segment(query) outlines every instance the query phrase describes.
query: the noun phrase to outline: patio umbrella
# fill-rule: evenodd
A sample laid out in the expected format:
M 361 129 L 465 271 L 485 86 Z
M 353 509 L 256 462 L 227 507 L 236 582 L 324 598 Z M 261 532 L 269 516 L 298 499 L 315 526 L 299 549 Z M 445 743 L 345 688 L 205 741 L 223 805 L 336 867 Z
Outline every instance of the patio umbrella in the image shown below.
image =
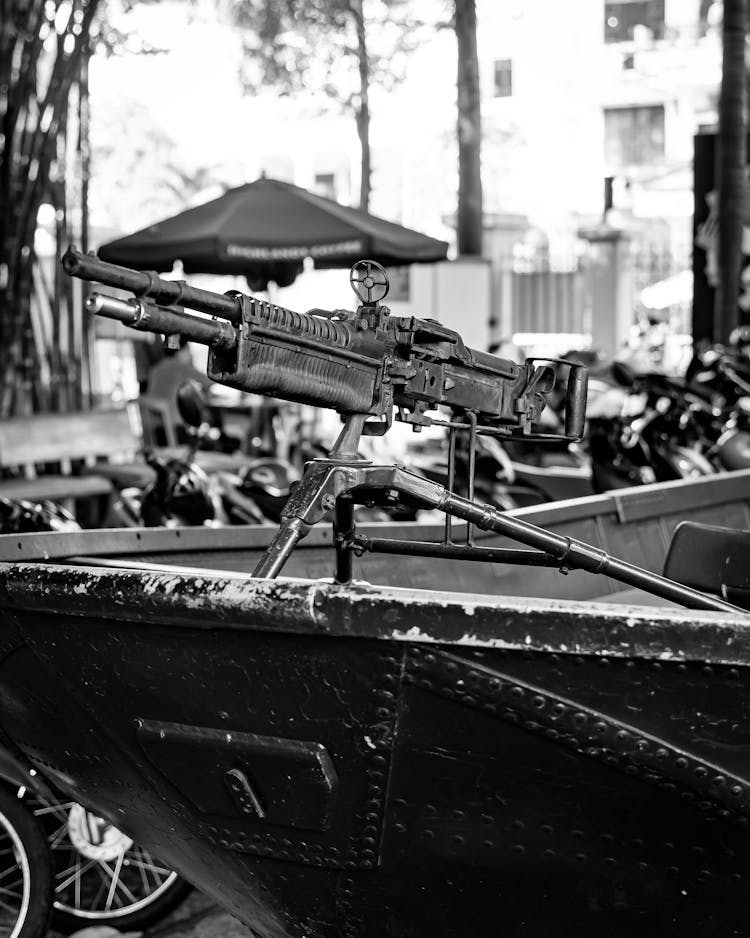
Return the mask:
M 254 182 L 228 191 L 216 199 L 102 246 L 97 253 L 104 260 L 126 266 L 162 271 L 171 269 L 174 261 L 180 260 L 186 273 L 232 274 L 245 275 L 252 290 L 265 289 L 270 279 L 280 286 L 289 286 L 301 271 L 304 257 L 312 257 L 316 268 L 346 267 L 366 257 L 387 266 L 439 261 L 446 257 L 447 243 L 315 194 L 291 184 L 264 177 Z

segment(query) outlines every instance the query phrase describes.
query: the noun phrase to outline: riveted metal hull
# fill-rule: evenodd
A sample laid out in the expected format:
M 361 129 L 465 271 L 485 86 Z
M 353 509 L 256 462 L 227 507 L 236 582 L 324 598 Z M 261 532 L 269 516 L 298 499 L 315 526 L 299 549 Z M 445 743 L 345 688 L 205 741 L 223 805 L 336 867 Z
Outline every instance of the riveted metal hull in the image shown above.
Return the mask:
M 3 732 L 52 780 L 113 821 L 241 918 L 257 936 L 456 936 L 537 935 L 541 936 L 742 935 L 747 933 L 744 899 L 750 868 L 750 640 L 746 616 L 627 605 L 291 580 L 267 581 L 208 571 L 33 562 L 0 566 L 0 710 Z

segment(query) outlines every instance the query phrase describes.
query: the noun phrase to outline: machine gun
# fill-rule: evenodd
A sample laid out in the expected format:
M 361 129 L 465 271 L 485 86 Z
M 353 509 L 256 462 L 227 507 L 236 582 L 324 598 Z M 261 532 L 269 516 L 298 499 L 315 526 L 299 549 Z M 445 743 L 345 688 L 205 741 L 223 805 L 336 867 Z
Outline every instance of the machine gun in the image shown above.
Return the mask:
M 455 418 L 447 423 L 468 426 L 466 414 L 476 414 L 478 432 L 530 435 L 555 381 L 555 371 L 547 361 L 528 360 L 521 365 L 466 347 L 458 333 L 433 320 L 393 316 L 380 302 L 388 293 L 387 275 L 381 266 L 366 260 L 352 267 L 351 281 L 362 303 L 355 311 L 313 309 L 304 315 L 237 292 L 221 295 L 192 289 L 183 283 L 162 280 L 154 274 L 116 267 L 70 249 L 62 260 L 68 274 L 132 290 L 137 298 L 125 301 L 94 293 L 86 304 L 93 313 L 118 320 L 133 328 L 167 335 L 178 334 L 209 347 L 208 376 L 216 382 L 255 393 L 335 410 L 346 418 L 363 416 L 363 433 L 385 433 L 394 416 L 418 428 L 437 422 L 429 413 L 441 405 L 450 409 Z M 568 377 L 565 438 L 580 439 L 585 414 L 586 384 L 585 368 L 573 364 Z M 174 308 L 183 305 L 212 314 L 213 320 L 204 320 Z
M 564 433 L 556 436 L 533 430 L 558 379 L 554 360 L 530 359 L 520 364 L 466 347 L 458 333 L 433 320 L 394 316 L 380 302 L 388 293 L 388 276 L 378 263 L 362 260 L 351 269 L 350 282 L 361 303 L 355 311 L 313 309 L 304 315 L 235 291 L 221 295 L 160 278 L 153 272 L 129 270 L 70 248 L 62 258 L 65 271 L 74 276 L 132 292 L 133 300 L 92 293 L 86 300 L 88 310 L 135 328 L 173 337 L 181 336 L 209 347 L 208 376 L 217 382 L 246 391 L 335 410 L 344 417 L 344 425 L 329 458 L 312 460 L 286 505 L 278 533 L 253 572 L 256 577 L 276 577 L 301 538 L 333 510 L 337 582 L 351 581 L 354 555 L 370 551 L 583 568 L 697 607 L 727 609 L 727 605 L 612 557 L 600 549 L 541 529 L 474 501 L 474 461 L 476 438 L 479 433 L 535 439 L 579 439 L 584 427 L 587 381 L 586 368 L 569 362 L 565 398 Z M 373 465 L 357 456 L 362 433 L 380 435 L 390 428 L 394 414 L 417 429 L 434 423 L 449 427 L 448 484 L 447 488 L 400 467 Z M 446 513 L 445 538 L 440 544 L 358 537 L 354 522 L 355 503 L 393 503 L 401 499 Z M 536 550 L 513 550 L 474 546 L 472 525 L 512 537 Z M 468 432 L 468 489 L 466 498 L 454 492 L 457 433 Z M 451 517 L 468 521 L 465 545 L 452 542 Z M 439 405 L 449 410 L 448 419 L 431 415 Z M 210 319 L 184 313 L 184 307 L 212 315 Z

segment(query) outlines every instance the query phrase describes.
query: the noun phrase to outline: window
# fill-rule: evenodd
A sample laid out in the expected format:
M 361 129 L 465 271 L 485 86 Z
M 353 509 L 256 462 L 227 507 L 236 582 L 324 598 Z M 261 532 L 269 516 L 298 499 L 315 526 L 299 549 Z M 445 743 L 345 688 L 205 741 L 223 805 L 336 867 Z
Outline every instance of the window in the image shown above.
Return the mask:
M 605 159 L 608 171 L 615 172 L 627 167 L 658 163 L 663 160 L 665 148 L 664 117 L 664 105 L 656 105 L 605 109 Z
M 496 60 L 494 66 L 494 97 L 508 97 L 512 96 L 512 60 L 508 59 Z
M 332 199 L 336 200 L 336 194 L 335 175 L 332 173 L 319 173 L 315 175 L 314 190 L 316 194 Z
M 665 16 L 665 0 L 616 0 L 616 2 L 605 2 L 605 42 L 616 42 L 633 41 L 636 27 L 641 26 L 648 28 L 651 32 L 655 40 L 664 38 Z

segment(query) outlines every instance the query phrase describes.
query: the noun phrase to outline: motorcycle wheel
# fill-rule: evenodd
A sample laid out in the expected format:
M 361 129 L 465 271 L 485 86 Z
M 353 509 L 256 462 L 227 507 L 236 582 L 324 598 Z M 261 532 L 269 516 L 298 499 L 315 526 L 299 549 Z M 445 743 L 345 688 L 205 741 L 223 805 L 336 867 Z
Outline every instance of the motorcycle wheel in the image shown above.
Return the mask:
M 52 924 L 63 932 L 98 925 L 108 925 L 122 931 L 142 929 L 159 922 L 182 902 L 192 887 L 175 872 L 167 868 L 146 849 L 136 844 L 121 831 L 74 801 L 38 804 L 34 812 L 45 825 L 47 846 L 52 858 L 53 898 L 52 907 Z
M 0 934 L 9 938 L 41 938 L 46 934 L 50 913 L 50 900 L 52 885 L 49 853 L 44 830 L 27 805 L 9 788 L 0 785 Z

